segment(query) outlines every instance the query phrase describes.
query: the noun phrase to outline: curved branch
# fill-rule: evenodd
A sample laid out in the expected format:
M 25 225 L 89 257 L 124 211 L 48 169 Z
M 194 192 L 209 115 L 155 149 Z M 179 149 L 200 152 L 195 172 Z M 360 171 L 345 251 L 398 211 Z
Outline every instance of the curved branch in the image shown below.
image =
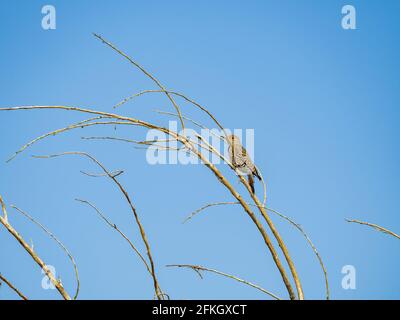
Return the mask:
M 106 136 L 100 136 L 98 137 L 81 137 L 81 139 L 86 140 L 108 140 L 119 141 L 134 144 L 141 146 L 151 146 L 155 147 L 160 150 L 173 150 L 178 151 L 181 149 L 168 146 L 166 146 L 155 144 L 155 142 L 160 142 L 175 141 L 171 139 L 164 140 L 160 139 L 160 140 L 152 140 L 139 141 L 130 139 L 114 137 Z M 133 148 L 138 149 L 148 149 L 145 147 L 140 147 L 136 146 Z
M 207 114 L 214 122 L 224 133 L 226 138 L 227 135 L 224 128 L 216 118 L 204 107 L 192 99 L 189 98 L 183 94 L 173 91 L 168 91 L 168 94 L 177 96 L 182 98 L 191 104 L 195 106 Z M 136 97 L 149 93 L 161 93 L 166 91 L 160 90 L 145 90 L 138 93 L 134 94 L 129 97 L 126 98 L 114 106 L 114 108 L 116 108 Z
M 71 262 L 72 262 L 75 274 L 76 282 L 77 282 L 77 286 L 75 295 L 73 299 L 76 300 L 78 296 L 80 288 L 80 283 L 78 269 L 75 260 L 72 255 L 62 242 L 51 232 L 27 213 L 17 207 L 13 205 L 9 206 L 16 210 L 27 218 L 32 222 L 38 226 L 55 241 L 57 242 L 57 243 L 67 255 Z
M 182 130 L 186 129 L 185 128 L 184 122 L 182 116 L 181 111 L 179 107 L 174 100 L 171 95 L 160 82 L 158 79 L 157 79 L 146 70 L 140 65 L 127 55 L 121 51 L 111 43 L 103 38 L 103 37 L 99 35 L 94 33 L 93 35 L 105 44 L 111 48 L 126 59 L 137 68 L 141 71 L 148 77 L 160 88 L 162 92 L 164 92 L 170 101 L 173 105 L 179 116 L 180 122 L 181 122 Z
M 67 126 L 67 127 L 55 130 L 38 137 L 24 145 L 19 150 L 15 152 L 13 156 L 8 159 L 7 162 L 10 162 L 22 152 L 37 142 L 50 136 L 54 136 L 58 134 L 78 128 L 83 129 L 83 128 L 98 125 L 133 125 L 132 123 L 128 122 L 108 121 L 110 122 L 88 122 L 90 121 L 101 118 L 105 118 L 103 117 L 95 117 L 97 118 L 92 118 Z
M 400 239 L 400 235 L 397 234 L 387 229 L 376 224 L 365 222 L 357 220 L 345 219 L 347 222 L 351 223 L 355 223 L 368 226 L 373 228 L 383 233 L 385 233 L 397 238 Z
M 296 298 L 285 269 L 282 264 L 274 246 L 271 240 L 260 222 L 250 208 L 248 204 L 244 200 L 241 195 L 237 192 L 229 182 L 213 164 L 201 154 L 198 150 L 192 149 L 192 150 L 204 164 L 204 165 L 210 169 L 217 178 L 230 192 L 240 203 L 243 208 L 255 225 L 261 234 L 265 243 L 267 246 L 277 267 L 291 299 L 293 300 Z M 282 241 L 279 244 L 282 250 L 285 250 L 286 248 Z M 299 281 L 295 279 L 296 287 L 299 288 Z M 286 249 L 285 258 L 287 259 L 288 254 Z M 294 267 L 292 263 L 291 269 L 292 273 Z M 247 182 L 241 177 L 240 177 L 244 182 L 245 185 Z M 299 295 L 300 300 L 303 295 Z M 188 142 L 182 141 L 186 144 Z M 258 207 L 261 205 L 260 203 Z
M 328 278 L 327 271 L 323 262 L 322 258 L 319 253 L 317 249 L 313 243 L 310 238 L 301 226 L 301 225 L 297 223 L 293 220 L 287 216 L 275 210 L 265 207 L 266 210 L 274 213 L 286 220 L 302 233 L 306 240 L 309 244 L 312 249 L 318 260 L 324 275 L 325 280 L 326 294 L 326 299 L 329 300 L 330 298 L 330 294 Z M 216 206 L 227 205 L 239 205 L 239 202 L 216 202 L 205 205 L 191 213 L 183 222 L 184 224 L 191 219 L 196 215 L 201 212 L 210 207 Z M 251 204 L 247 204 L 251 206 L 255 206 L 257 205 Z
M 232 275 L 213 269 L 207 268 L 200 266 L 196 265 L 180 264 L 173 264 L 171 265 L 166 265 L 166 267 L 171 267 L 188 268 L 192 269 L 194 271 L 202 278 L 200 271 L 206 271 L 220 275 L 234 280 L 247 285 L 256 289 L 276 299 L 277 300 L 281 300 L 281 298 L 261 287 L 248 281 L 244 280 Z
M 282 252 L 289 267 L 291 273 L 293 277 L 297 291 L 299 300 L 304 300 L 304 295 L 301 283 L 294 264 L 292 259 L 286 246 L 283 240 L 275 226 L 272 221 L 263 207 L 265 206 L 266 202 L 266 186 L 264 189 L 264 200 L 262 205 L 257 197 L 253 192 L 249 184 L 245 178 L 241 175 L 238 176 L 240 180 L 247 190 L 264 219 L 267 223 L 274 236 L 277 241 Z M 188 101 L 199 107 L 208 114 L 212 117 L 212 118 L 223 131 L 226 137 L 226 132 L 219 123 L 206 108 L 202 107 L 193 101 L 188 98 Z M 218 177 L 218 174 L 209 166 L 214 172 Z M 236 171 L 231 165 L 232 169 Z M 228 188 L 230 188 L 224 183 Z
M 8 221 L 8 216 L 5 204 L 1 195 L 0 196 L 0 202 L 3 214 L 4 219 L 7 223 Z
M 131 241 L 117 226 L 117 225 L 111 222 L 97 207 L 88 201 L 86 200 L 78 199 L 74 199 L 77 201 L 88 205 L 97 212 L 97 213 L 106 223 L 108 225 L 115 230 L 127 241 L 130 246 L 143 262 L 148 272 L 152 275 L 152 273 L 147 262 L 144 258 L 142 254 L 140 252 Z
M 136 224 L 137 224 L 143 241 L 147 251 L 147 255 L 149 259 L 150 263 L 151 272 L 153 279 L 154 287 L 157 297 L 162 297 L 162 292 L 160 289 L 156 275 L 154 262 L 152 256 L 150 246 L 145 232 L 138 215 L 127 192 L 124 188 L 112 173 L 105 168 L 98 160 L 89 154 L 84 152 L 63 152 L 65 153 L 42 156 L 33 156 L 36 158 L 53 158 L 68 155 L 77 155 L 89 158 L 92 161 L 100 167 L 104 172 L 117 186 L 127 201 L 132 212 L 135 218 Z
M 99 174 L 89 173 L 81 170 L 80 172 L 85 175 L 91 177 L 108 177 L 108 175 L 103 173 L 104 174 Z M 118 176 L 124 173 L 124 171 L 122 170 L 118 170 L 110 173 L 115 177 L 119 177 Z
M 61 281 L 57 280 L 54 275 L 51 271 L 43 261 L 21 236 L 8 222 L 4 217 L 0 216 L 0 222 L 8 231 L 21 245 L 38 265 L 39 265 L 51 282 L 56 288 L 61 295 L 66 301 L 71 299 L 69 295 L 64 288 Z M 5 207 L 2 199 L 0 197 L 0 201 L 3 207 Z
M 296 297 L 294 293 L 285 269 L 282 264 L 273 244 L 262 224 L 260 222 L 242 197 L 216 167 L 195 148 L 192 143 L 188 141 L 186 137 L 182 136 L 175 132 L 165 128 L 140 120 L 115 114 L 93 110 L 74 107 L 60 106 L 20 106 L 22 107 L 0 108 L 0 111 L 35 110 L 36 109 L 57 109 L 69 111 L 73 111 L 112 117 L 116 119 L 128 121 L 134 124 L 151 129 L 155 129 L 165 133 L 176 139 L 182 143 L 198 157 L 207 168 L 211 170 L 216 177 L 240 203 L 245 211 L 256 226 L 269 250 L 282 278 L 291 299 L 295 299 Z M 296 284 L 299 294 L 299 299 L 303 298 L 301 286 L 295 269 L 285 245 L 273 225 L 268 216 L 265 218 L 266 214 L 261 207 L 261 204 L 252 192 L 246 180 L 241 175 L 240 177 L 241 181 L 251 195 L 257 206 L 268 223 L 283 252 L 288 263 Z
M 0 280 L 1 280 L 5 283 L 16 293 L 24 300 L 28 300 L 28 299 L 24 294 L 23 295 L 19 289 L 18 289 L 9 281 L 0 273 Z M 0 284 L 1 286 L 1 281 Z

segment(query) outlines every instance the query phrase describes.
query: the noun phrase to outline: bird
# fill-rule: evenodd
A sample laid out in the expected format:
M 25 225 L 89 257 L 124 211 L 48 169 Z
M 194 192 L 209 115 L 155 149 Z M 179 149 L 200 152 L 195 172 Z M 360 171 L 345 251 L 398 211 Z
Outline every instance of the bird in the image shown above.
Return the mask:
M 239 138 L 234 135 L 227 135 L 227 141 L 229 144 L 228 151 L 230 160 L 233 166 L 239 173 L 243 175 L 247 175 L 249 184 L 251 188 L 253 194 L 255 193 L 254 180 L 253 176 L 257 177 L 261 182 L 261 177 L 256 167 L 249 156 L 246 150 L 242 145 Z

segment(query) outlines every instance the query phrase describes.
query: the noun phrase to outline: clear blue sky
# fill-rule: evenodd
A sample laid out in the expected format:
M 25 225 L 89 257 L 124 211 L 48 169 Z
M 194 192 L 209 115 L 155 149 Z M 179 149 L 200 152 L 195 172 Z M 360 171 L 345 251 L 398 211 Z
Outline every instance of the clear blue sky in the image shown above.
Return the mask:
M 333 299 L 400 299 L 400 241 L 366 227 L 345 223 L 346 217 L 370 221 L 400 232 L 399 204 L 400 176 L 399 130 L 400 1 L 170 1 L 9 1 L 1 2 L 0 17 L 0 106 L 39 105 L 63 105 L 87 107 L 108 111 L 121 99 L 143 89 L 154 89 L 153 84 L 119 56 L 92 36 L 92 32 L 99 33 L 117 45 L 154 73 L 168 88 L 180 91 L 204 104 L 229 128 L 254 128 L 256 161 L 268 183 L 269 206 L 292 217 L 304 227 L 319 250 L 328 270 Z M 80 115 L 59 111 L 31 111 L 27 112 L 0 113 L 0 192 L 9 204 L 14 204 L 27 211 L 54 232 L 73 253 L 80 271 L 82 299 L 152 299 L 152 283 L 143 266 L 127 245 L 88 208 L 74 201 L 76 197 L 92 201 L 134 240 L 143 251 L 128 207 L 112 183 L 105 178 L 88 178 L 79 170 L 98 171 L 88 160 L 72 157 L 44 160 L 30 158 L 31 154 L 47 154 L 73 150 L 90 152 L 110 168 L 126 170 L 120 179 L 132 196 L 151 243 L 161 286 L 174 299 L 230 298 L 259 299 L 268 298 L 254 289 L 212 274 L 206 274 L 204 281 L 189 270 L 165 268 L 165 264 L 178 263 L 198 264 L 228 272 L 258 284 L 286 298 L 285 289 L 259 234 L 247 216 L 237 207 L 212 208 L 183 225 L 182 220 L 192 211 L 209 202 L 233 200 L 205 166 L 151 166 L 146 163 L 145 153 L 121 142 L 81 141 L 80 136 L 111 135 L 144 140 L 146 132 L 140 129 L 89 128 L 69 133 L 40 142 L 7 165 L 4 161 L 22 145 L 38 135 L 84 118 Z M 0 271 L 30 298 L 59 298 L 55 290 L 42 290 L 40 269 L 5 230 L 0 229 Z M 324 299 L 324 281 L 317 260 L 300 234 L 290 225 L 272 216 L 283 236 L 296 264 L 307 298 Z M 32 240 L 37 251 L 49 265 L 53 265 L 68 291 L 73 294 L 75 287 L 73 270 L 63 252 L 35 226 L 9 208 L 11 222 L 28 241 Z M 165 121 L 164 117 L 151 113 L 153 109 L 172 110 L 163 97 L 147 96 L 126 105 L 119 112 L 152 121 Z M 41 27 L 41 7 L 46 4 L 53 4 L 57 11 L 57 30 L 44 31 Z M 341 7 L 352 3 L 357 11 L 357 30 L 341 29 Z M 341 269 L 345 264 L 356 267 L 356 290 L 343 290 Z M 0 298 L 16 299 L 16 295 L 3 285 L 0 289 Z M 187 115 L 206 121 L 187 105 Z

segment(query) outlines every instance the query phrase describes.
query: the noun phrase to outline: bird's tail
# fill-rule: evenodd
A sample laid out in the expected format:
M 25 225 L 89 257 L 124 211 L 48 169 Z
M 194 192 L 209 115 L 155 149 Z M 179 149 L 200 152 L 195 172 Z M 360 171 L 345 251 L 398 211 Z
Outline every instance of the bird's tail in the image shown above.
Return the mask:
M 254 182 L 253 176 L 254 175 L 250 174 L 248 176 L 248 181 L 251 188 L 253 194 L 255 193 Z

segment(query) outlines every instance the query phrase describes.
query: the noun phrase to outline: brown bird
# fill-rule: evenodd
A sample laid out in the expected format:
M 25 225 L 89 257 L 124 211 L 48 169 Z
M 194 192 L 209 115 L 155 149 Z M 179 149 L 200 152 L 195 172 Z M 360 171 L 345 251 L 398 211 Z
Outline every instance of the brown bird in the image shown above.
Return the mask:
M 258 172 L 254 164 L 248 154 L 246 150 L 242 145 L 239 138 L 234 135 L 228 135 L 227 138 L 229 145 L 228 149 L 231 163 L 237 169 L 239 173 L 243 175 L 247 175 L 249 184 L 253 193 L 255 193 L 254 182 L 253 175 L 261 181 L 261 177 Z

